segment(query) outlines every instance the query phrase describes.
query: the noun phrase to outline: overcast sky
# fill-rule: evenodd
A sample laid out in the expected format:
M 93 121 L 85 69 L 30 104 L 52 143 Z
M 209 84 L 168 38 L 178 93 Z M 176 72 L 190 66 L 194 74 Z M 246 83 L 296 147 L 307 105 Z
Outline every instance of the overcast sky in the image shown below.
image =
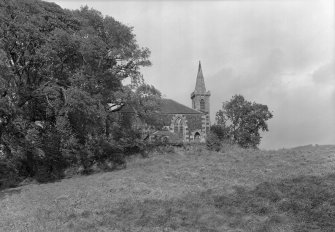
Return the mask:
M 311 144 L 335 144 L 335 114 L 334 39 L 334 4 L 332 0 L 312 1 L 282 1 L 278 0 L 266 1 L 152 1 L 145 0 L 129 1 L 84 1 L 58 0 L 54 1 L 63 8 L 76 9 L 83 5 L 87 5 L 129 26 L 133 26 L 139 45 L 151 49 L 152 66 L 142 70 L 145 80 L 159 89 L 166 97 L 174 99 L 186 105 L 191 106 L 190 93 L 194 90 L 198 63 L 201 59 L 207 89 L 211 91 L 211 117 L 213 122 L 215 113 L 221 108 L 222 102 L 229 100 L 234 94 L 242 94 L 248 100 L 268 105 L 275 117 L 269 121 L 269 132 L 263 134 L 261 148 L 273 149 Z

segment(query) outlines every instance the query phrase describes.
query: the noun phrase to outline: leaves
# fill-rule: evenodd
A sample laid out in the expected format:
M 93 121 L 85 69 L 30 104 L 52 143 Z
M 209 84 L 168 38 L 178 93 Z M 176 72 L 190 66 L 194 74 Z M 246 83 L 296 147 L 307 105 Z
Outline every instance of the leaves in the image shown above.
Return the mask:
M 260 131 L 268 131 L 268 124 L 265 122 L 273 117 L 272 113 L 269 111 L 267 106 L 253 102 L 246 101 L 242 95 L 234 95 L 231 100 L 224 103 L 223 105 L 223 109 L 216 113 L 216 123 L 228 129 L 230 137 L 233 142 L 238 144 L 244 147 L 257 147 L 261 141 Z
M 0 144 L 6 147 L 7 156 L 20 156 L 21 163 L 33 163 L 32 167 L 27 167 L 30 175 L 34 175 L 35 170 L 33 166 L 42 160 L 36 160 L 31 152 L 40 149 L 39 154 L 45 154 L 43 161 L 57 169 L 62 162 L 63 156 L 85 154 L 80 150 L 95 144 L 94 140 L 103 139 L 108 140 L 109 135 L 106 128 L 108 117 L 107 104 L 118 98 L 121 93 L 127 92 L 121 82 L 126 78 L 130 78 L 135 86 L 144 82 L 139 67 L 150 65 L 149 57 L 150 51 L 146 48 L 140 48 L 136 41 L 132 28 L 121 23 L 109 16 L 104 17 L 99 11 L 85 7 L 75 11 L 65 10 L 55 4 L 38 0 L 5 0 L 0 2 Z M 161 94 L 152 87 L 149 98 L 138 98 L 137 104 L 145 107 L 145 113 L 155 111 L 156 97 Z M 144 94 L 138 92 L 137 97 Z M 135 92 L 130 93 L 136 96 Z

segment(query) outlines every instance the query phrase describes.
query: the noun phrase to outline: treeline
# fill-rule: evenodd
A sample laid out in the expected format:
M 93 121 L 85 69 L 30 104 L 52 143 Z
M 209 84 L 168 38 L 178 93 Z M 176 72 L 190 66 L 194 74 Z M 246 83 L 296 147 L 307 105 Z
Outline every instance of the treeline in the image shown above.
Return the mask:
M 141 120 L 150 124 L 160 124 L 157 115 L 161 93 L 152 86 L 144 84 L 139 68 L 150 65 L 148 48 L 141 48 L 137 43 L 132 28 L 121 23 L 109 16 L 104 16 L 98 11 L 84 7 L 78 10 L 66 10 L 53 3 L 36 0 L 2 0 L 0 4 L 0 188 L 12 186 L 29 176 L 42 182 L 63 178 L 64 169 L 70 166 L 80 166 L 82 172 L 88 172 L 95 163 L 110 168 L 124 164 L 124 153 L 143 150 L 144 144 L 140 133 L 132 129 L 126 118 L 120 119 L 118 113 L 111 112 L 109 108 L 111 103 L 121 104 L 123 102 L 131 103 Z M 121 81 L 127 78 L 131 78 L 131 85 L 124 86 Z

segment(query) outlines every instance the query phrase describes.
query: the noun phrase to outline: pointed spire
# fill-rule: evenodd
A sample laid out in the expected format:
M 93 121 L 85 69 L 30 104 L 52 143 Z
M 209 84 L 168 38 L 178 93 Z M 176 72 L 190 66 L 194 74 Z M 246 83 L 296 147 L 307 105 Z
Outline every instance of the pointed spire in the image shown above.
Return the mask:
M 201 62 L 199 60 L 199 64 L 197 77 L 196 81 L 195 92 L 200 93 L 205 93 L 206 91 L 206 89 L 203 75 L 201 66 Z

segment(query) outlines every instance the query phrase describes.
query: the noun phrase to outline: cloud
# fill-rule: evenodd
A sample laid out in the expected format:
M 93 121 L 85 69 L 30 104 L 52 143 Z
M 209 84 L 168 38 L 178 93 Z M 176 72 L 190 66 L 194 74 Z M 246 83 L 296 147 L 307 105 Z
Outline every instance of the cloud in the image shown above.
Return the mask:
M 229 100 L 234 94 L 241 94 L 245 96 L 247 100 L 256 102 L 268 105 L 270 110 L 273 111 L 274 118 L 269 121 L 269 132 L 263 133 L 263 140 L 260 147 L 270 149 L 270 148 L 291 147 L 303 144 L 331 144 L 335 142 L 335 100 L 334 70 L 331 62 L 321 66 L 314 71 L 309 70 L 301 71 L 291 70 L 286 63 L 283 54 L 280 50 L 274 49 L 268 55 L 266 59 L 259 60 L 256 64 L 251 66 L 256 70 L 250 70 L 249 75 L 241 74 L 242 70 L 236 70 L 230 67 L 225 67 L 209 78 L 209 88 L 212 92 L 212 96 L 217 96 L 212 99 L 212 119 L 214 119 L 215 112 L 222 107 L 222 102 Z
M 267 148 L 296 146 L 299 144 L 333 144 L 335 140 L 335 111 L 334 107 L 335 99 L 331 96 L 334 96 L 334 89 L 325 91 L 321 86 L 314 85 L 312 81 L 307 79 L 306 84 L 293 85 L 290 87 L 288 82 L 286 88 L 278 88 L 274 98 L 273 99 L 271 93 L 266 94 L 270 100 L 270 106 L 274 111 L 274 118 L 269 121 L 269 125 L 270 131 L 264 135 L 264 139 L 262 143 L 262 147 Z
M 331 62 L 330 62 L 321 66 L 312 73 L 314 74 L 312 74 L 314 82 L 318 84 L 330 84 L 334 85 L 335 83 L 335 70 L 334 61 L 333 61 Z

